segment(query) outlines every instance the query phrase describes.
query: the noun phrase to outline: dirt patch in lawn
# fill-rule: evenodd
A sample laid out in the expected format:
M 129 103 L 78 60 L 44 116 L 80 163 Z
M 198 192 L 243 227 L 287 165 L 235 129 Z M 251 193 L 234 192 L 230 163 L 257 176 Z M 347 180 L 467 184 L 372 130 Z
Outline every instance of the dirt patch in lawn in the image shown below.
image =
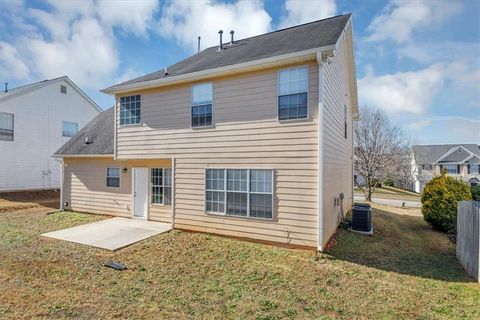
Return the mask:
M 41 233 L 99 220 L 105 217 L 75 213 L 61 213 L 49 214 L 39 209 L 29 209 L 23 211 L 0 213 L 0 318 L 153 319 L 366 319 L 402 318 L 431 319 L 480 318 L 480 286 L 469 279 L 455 259 L 454 247 L 445 235 L 433 231 L 418 217 L 396 214 L 386 210 L 374 209 L 373 221 L 377 231 L 373 238 L 340 230 L 334 248 L 320 257 L 310 251 L 286 249 L 203 234 L 174 231 L 153 237 L 114 253 L 77 244 L 39 237 Z M 127 264 L 128 270 L 121 272 L 102 267 L 107 260 L 114 260 Z
M 19 210 L 38 207 L 46 207 L 54 209 L 59 209 L 59 204 L 60 192 L 57 190 L 45 190 L 43 191 L 30 191 L 8 192 L 0 193 L 0 212 Z

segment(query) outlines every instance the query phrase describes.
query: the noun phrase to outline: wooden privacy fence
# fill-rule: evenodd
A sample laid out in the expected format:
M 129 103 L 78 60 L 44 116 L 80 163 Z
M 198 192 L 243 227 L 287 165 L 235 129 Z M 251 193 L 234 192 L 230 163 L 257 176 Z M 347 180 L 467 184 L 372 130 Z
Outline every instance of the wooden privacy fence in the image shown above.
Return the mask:
M 458 203 L 457 210 L 457 222 L 456 255 L 460 262 L 468 273 L 478 282 L 480 282 L 480 202 L 474 201 L 462 201 Z

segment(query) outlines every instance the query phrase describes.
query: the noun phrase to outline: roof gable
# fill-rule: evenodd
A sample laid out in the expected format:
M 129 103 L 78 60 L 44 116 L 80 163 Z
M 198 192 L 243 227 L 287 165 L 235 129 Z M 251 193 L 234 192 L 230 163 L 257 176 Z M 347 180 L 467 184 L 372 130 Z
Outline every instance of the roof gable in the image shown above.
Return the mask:
M 63 76 L 57 78 L 44 80 L 21 86 L 8 90 L 8 92 L 0 92 L 0 102 L 20 96 L 51 85 L 64 81 L 69 85 L 88 102 L 94 108 L 100 113 L 104 111 L 87 95 L 67 76 Z
M 469 151 L 473 154 L 480 156 L 480 147 L 475 144 L 447 144 L 443 145 L 415 145 L 413 148 L 414 159 L 417 164 L 430 164 L 437 163 L 437 161 L 446 155 L 448 156 L 452 150 L 456 150 L 460 146 Z
M 457 146 L 459 147 L 455 147 L 450 150 L 440 158 L 436 161 L 439 163 L 455 163 L 462 162 L 467 158 L 472 155 L 472 153 L 461 146 Z

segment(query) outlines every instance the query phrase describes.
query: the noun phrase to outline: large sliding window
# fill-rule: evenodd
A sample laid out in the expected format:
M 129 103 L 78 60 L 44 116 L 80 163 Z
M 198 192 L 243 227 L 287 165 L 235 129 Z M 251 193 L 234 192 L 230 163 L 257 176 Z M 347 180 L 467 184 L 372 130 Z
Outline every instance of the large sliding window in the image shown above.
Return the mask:
M 205 127 L 212 126 L 212 83 L 201 83 L 203 84 L 192 85 L 192 99 L 191 120 L 191 124 L 192 128 L 199 127 Z
M 278 73 L 278 120 L 285 120 L 304 119 L 308 117 L 308 106 L 307 102 L 308 90 L 308 66 L 299 67 L 280 70 Z
M 0 112 L 0 141 L 13 141 L 14 139 L 14 115 L 9 113 Z
M 141 95 L 134 95 L 132 96 L 126 96 L 120 98 L 120 125 L 137 125 L 141 123 Z
M 263 169 L 206 169 L 206 180 L 205 184 L 206 190 L 206 211 L 227 215 L 271 219 L 273 216 L 273 170 Z
M 154 204 L 158 204 L 171 205 L 172 199 L 172 170 L 168 168 L 151 168 L 151 202 Z

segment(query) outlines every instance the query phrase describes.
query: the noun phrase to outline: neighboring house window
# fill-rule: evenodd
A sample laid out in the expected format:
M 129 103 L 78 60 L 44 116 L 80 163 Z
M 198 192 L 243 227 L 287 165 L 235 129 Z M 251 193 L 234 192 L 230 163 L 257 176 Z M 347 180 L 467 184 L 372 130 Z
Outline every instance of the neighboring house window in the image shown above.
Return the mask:
M 132 96 L 120 97 L 120 125 L 137 125 L 141 123 L 141 111 L 140 113 L 141 105 L 141 95 L 134 95 Z
M 472 174 L 480 174 L 480 164 L 470 164 L 469 166 L 468 164 L 469 172 L 467 173 Z
M 62 124 L 62 136 L 65 137 L 73 137 L 78 131 L 78 124 L 73 122 L 69 122 L 63 121 Z
M 212 126 L 212 83 L 202 83 L 204 84 L 192 85 L 192 96 L 191 119 L 191 127 L 201 127 Z
M 60 92 L 64 94 L 68 93 L 67 92 L 67 87 L 65 85 L 61 85 L 60 88 Z
M 14 139 L 14 115 L 9 113 L 0 112 L 0 141 L 13 141 Z
M 344 105 L 344 137 L 346 140 L 348 135 L 347 128 L 347 107 L 348 106 Z
M 283 120 L 304 119 L 308 117 L 308 106 L 307 102 L 308 88 L 308 67 L 304 66 L 305 67 L 291 68 L 278 71 L 278 119 Z
M 444 167 L 447 171 L 448 174 L 458 174 L 459 172 L 457 171 L 458 167 L 457 165 L 453 164 L 447 164 L 449 165 L 445 165 Z
M 120 187 L 120 169 L 118 168 L 107 168 L 106 186 L 109 187 Z
M 151 202 L 154 204 L 158 204 L 171 205 L 172 199 L 172 170 L 165 168 L 151 168 L 151 181 L 152 195 Z
M 273 216 L 273 171 L 262 169 L 206 169 L 206 211 L 219 213 L 227 215 L 271 219 Z

